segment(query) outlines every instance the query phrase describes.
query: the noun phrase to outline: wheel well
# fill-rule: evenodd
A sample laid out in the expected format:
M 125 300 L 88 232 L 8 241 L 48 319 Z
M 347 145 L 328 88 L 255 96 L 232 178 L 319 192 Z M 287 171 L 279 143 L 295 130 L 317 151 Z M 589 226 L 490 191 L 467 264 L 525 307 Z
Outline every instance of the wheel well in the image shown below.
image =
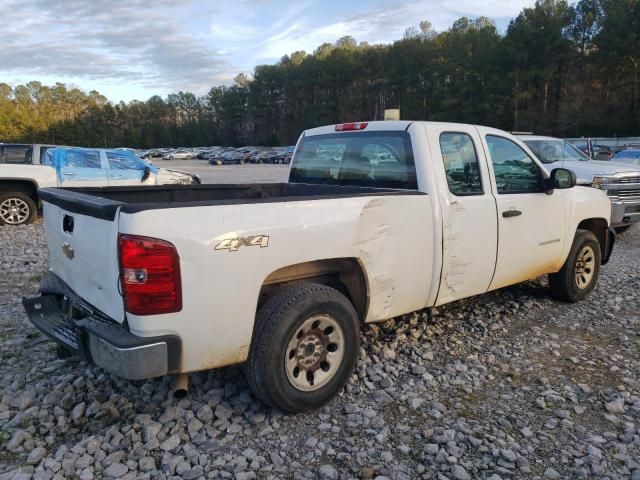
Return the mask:
M 5 180 L 0 180 L 0 192 L 20 192 L 25 193 L 35 200 L 37 200 L 37 186 L 34 182 L 26 180 L 13 180 L 9 181 Z
M 607 238 L 606 240 L 608 222 L 602 218 L 593 218 L 587 219 L 581 221 L 577 227 L 577 229 L 588 230 L 592 232 L 598 240 L 600 246 L 601 254 L 601 258 L 605 258 L 607 251 L 606 253 Z
M 258 309 L 274 294 L 284 286 L 302 282 L 313 282 L 323 284 L 339 290 L 351 301 L 361 321 L 365 320 L 368 306 L 368 291 L 366 277 L 360 264 L 355 258 L 340 258 L 338 259 L 326 259 L 296 264 L 281 268 L 271 273 L 264 281 L 260 293 L 258 303 Z

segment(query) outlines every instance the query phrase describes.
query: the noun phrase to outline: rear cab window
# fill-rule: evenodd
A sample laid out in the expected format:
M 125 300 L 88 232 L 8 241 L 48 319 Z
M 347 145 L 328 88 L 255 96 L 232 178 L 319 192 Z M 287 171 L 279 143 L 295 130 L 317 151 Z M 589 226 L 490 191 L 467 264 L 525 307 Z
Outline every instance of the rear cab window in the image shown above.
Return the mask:
M 0 164 L 32 164 L 32 145 L 0 145 Z
M 378 188 L 392 188 L 417 190 L 417 180 L 410 135 L 404 131 L 373 131 L 369 132 L 348 132 L 302 137 L 293 157 L 289 183 L 325 184 L 348 186 L 358 186 Z

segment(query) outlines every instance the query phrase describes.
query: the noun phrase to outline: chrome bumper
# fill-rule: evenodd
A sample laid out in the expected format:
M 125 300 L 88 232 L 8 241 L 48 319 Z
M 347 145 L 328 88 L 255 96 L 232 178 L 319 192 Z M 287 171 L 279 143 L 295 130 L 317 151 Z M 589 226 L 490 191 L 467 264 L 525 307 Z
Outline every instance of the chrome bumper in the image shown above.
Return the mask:
M 623 226 L 640 221 L 640 184 L 635 180 L 631 182 L 622 180 L 628 179 L 628 177 L 621 177 L 614 183 L 610 183 L 604 184 L 600 187 L 604 189 L 612 204 L 612 210 L 610 224 L 615 227 Z
M 611 198 L 612 204 L 612 210 L 610 224 L 615 227 L 626 225 L 640 221 L 640 200 L 627 202 L 617 201 Z
M 77 319 L 78 309 L 71 303 L 67 295 L 55 294 L 43 294 L 42 296 L 29 299 L 23 298 L 22 303 L 31 322 L 45 334 L 71 352 L 79 354 L 83 359 L 94 364 L 115 375 L 130 380 L 139 380 L 180 372 L 181 344 L 179 337 L 171 335 L 152 337 L 140 337 L 132 334 L 128 329 L 114 321 L 96 313 Z

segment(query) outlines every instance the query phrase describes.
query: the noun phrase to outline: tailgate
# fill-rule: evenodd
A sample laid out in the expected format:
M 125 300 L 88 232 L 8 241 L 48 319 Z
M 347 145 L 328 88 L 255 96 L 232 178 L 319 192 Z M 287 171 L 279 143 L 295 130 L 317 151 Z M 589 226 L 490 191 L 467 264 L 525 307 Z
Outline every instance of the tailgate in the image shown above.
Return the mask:
M 39 192 L 44 205 L 44 224 L 49 255 L 50 269 L 59 277 L 79 296 L 88 303 L 116 321 L 120 322 L 124 321 L 124 308 L 119 286 L 119 265 L 117 249 L 119 203 L 98 197 L 57 189 L 46 189 Z

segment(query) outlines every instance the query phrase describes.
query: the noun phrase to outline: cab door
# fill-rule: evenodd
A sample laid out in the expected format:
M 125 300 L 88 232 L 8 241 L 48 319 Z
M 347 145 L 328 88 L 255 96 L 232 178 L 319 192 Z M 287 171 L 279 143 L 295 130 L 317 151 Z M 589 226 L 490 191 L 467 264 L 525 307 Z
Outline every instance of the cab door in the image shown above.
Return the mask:
M 104 186 L 108 185 L 107 174 L 100 151 L 96 149 L 65 148 L 63 149 L 54 149 L 53 159 L 58 173 L 59 183 L 61 187 L 75 187 Z
M 489 287 L 494 270 L 496 260 L 497 236 L 496 203 L 492 193 L 488 166 L 482 154 L 482 147 L 477 130 L 472 126 L 444 124 L 431 124 L 427 130 L 434 174 L 441 178 L 446 178 L 446 184 L 439 182 L 438 194 L 442 212 L 443 231 L 442 248 L 443 262 L 436 304 L 442 304 L 466 297 L 486 292 Z
M 492 187 L 496 198 L 498 229 L 498 243 L 496 269 L 489 289 L 495 289 L 532 279 L 549 272 L 557 271 L 561 266 L 561 255 L 565 239 L 565 204 L 562 191 L 545 192 L 543 183 L 545 176 L 542 166 L 517 143 L 495 131 L 488 129 L 480 129 L 483 145 L 491 167 Z
M 105 151 L 108 168 L 108 177 L 110 186 L 140 185 L 149 175 L 145 170 L 146 164 L 133 153 L 126 151 Z

